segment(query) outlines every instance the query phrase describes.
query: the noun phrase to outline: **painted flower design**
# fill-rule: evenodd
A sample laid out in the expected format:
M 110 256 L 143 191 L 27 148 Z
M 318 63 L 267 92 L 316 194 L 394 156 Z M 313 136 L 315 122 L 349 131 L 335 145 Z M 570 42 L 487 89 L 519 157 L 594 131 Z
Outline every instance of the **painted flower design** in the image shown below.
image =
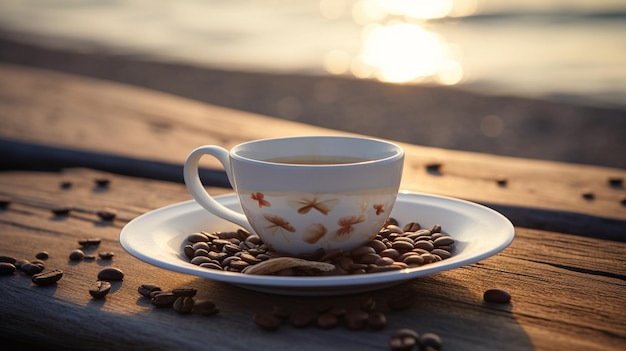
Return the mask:
M 376 213 L 376 215 L 380 215 L 385 212 L 383 204 L 374 204 L 373 207 L 375 209 Z
M 270 229 L 281 229 L 285 230 L 289 232 L 295 232 L 296 230 L 288 221 L 278 216 L 270 215 L 264 215 L 265 219 L 270 222 L 270 225 L 265 228 Z
M 363 216 L 346 216 L 348 217 L 343 217 L 338 220 L 338 223 L 340 227 L 335 233 L 335 241 L 345 241 L 354 230 L 353 225 L 363 222 L 367 219 Z
M 267 207 L 271 207 L 271 203 L 268 201 L 264 199 L 264 194 L 260 192 L 255 192 L 257 193 L 252 193 L 251 196 L 252 199 L 258 202 L 258 206 L 261 207 L 265 206 Z
M 290 206 L 297 208 L 297 212 L 300 214 L 307 214 L 313 209 L 325 215 L 327 215 L 335 206 L 339 200 L 337 199 L 331 199 L 320 201 L 315 195 L 311 198 L 301 198 L 297 200 L 290 201 Z

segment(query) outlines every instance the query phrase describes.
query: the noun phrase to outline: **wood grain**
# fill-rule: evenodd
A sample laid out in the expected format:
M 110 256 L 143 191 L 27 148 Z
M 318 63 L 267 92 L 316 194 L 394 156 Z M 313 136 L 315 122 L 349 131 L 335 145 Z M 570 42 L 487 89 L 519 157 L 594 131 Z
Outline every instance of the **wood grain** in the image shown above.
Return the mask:
M 354 296 L 319 298 L 274 296 L 250 291 L 227 284 L 163 270 L 140 261 L 124 252 L 118 241 L 119 232 L 128 221 L 149 210 L 191 199 L 182 184 L 121 176 L 87 169 L 69 169 L 59 173 L 43 172 L 0 172 L 0 195 L 12 199 L 8 207 L 0 212 L 0 254 L 32 260 L 38 251 L 47 250 L 51 257 L 45 261 L 46 269 L 62 269 L 65 275 L 56 286 L 34 286 L 23 273 L 0 277 L 0 331 L 3 339 L 42 349 L 95 350 L 125 349 L 166 350 L 180 349 L 257 350 L 291 349 L 296 339 L 301 350 L 388 350 L 387 342 L 394 329 L 407 326 L 421 332 L 434 331 L 443 338 L 445 350 L 623 350 L 626 346 L 626 312 L 623 296 L 626 286 L 626 244 L 617 242 L 517 227 L 514 242 L 499 254 L 475 264 L 413 280 L 401 286 Z M 252 314 L 279 305 L 296 309 L 323 301 L 335 305 L 350 305 L 366 297 L 373 297 L 380 306 L 404 293 L 416 296 L 416 303 L 407 310 L 387 312 L 389 326 L 381 331 L 351 331 L 342 326 L 328 331 L 313 327 L 300 329 L 285 325 L 275 332 L 263 331 L 252 323 Z M 196 298 L 214 301 L 220 310 L 216 316 L 180 315 L 168 308 L 156 308 L 137 293 L 137 286 L 154 282 L 164 288 L 193 287 L 200 290 Z M 78 247 L 78 240 L 85 237 L 101 237 L 103 242 L 92 251 L 114 251 L 115 255 L 111 262 L 99 260 L 76 263 L 68 260 L 69 252 Z M 125 280 L 113 284 L 113 291 L 103 300 L 93 300 L 87 291 L 102 267 L 117 267 L 125 272 Z M 482 293 L 489 288 L 503 288 L 514 296 L 510 305 L 499 305 L 482 302 Z M 111 223 L 101 221 L 96 214 L 102 207 L 118 210 L 118 217 Z M 68 217 L 54 217 L 50 210 L 61 204 L 74 209 Z M 111 184 L 106 189 L 95 185 L 96 178 L 108 178 Z M 208 188 L 215 195 L 229 190 L 221 188 Z M 73 185 L 65 190 L 59 185 L 68 181 Z

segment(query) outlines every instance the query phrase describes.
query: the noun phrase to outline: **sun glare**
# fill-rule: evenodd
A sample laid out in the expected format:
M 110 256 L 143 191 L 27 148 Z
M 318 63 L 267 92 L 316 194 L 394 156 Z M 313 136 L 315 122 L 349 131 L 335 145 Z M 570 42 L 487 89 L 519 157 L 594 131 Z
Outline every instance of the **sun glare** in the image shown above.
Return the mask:
M 360 51 L 352 56 L 346 51 L 335 51 L 328 54 L 325 61 L 325 67 L 329 73 L 342 74 L 349 72 L 359 78 L 374 78 L 384 82 L 401 83 L 431 81 L 446 85 L 458 84 L 463 78 L 463 70 L 459 60 L 459 49 L 446 42 L 445 38 L 434 32 L 427 30 L 426 21 L 455 15 L 456 6 L 453 0 L 358 0 L 352 7 L 352 17 L 355 23 L 362 26 Z M 322 0 L 321 7 L 326 8 L 330 6 L 330 0 Z M 332 16 L 323 15 L 328 18 Z

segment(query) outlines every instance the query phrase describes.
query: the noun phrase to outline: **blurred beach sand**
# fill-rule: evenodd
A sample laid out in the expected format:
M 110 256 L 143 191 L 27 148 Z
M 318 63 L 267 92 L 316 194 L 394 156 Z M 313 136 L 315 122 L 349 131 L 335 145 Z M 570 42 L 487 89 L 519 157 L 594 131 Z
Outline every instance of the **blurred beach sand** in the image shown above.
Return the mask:
M 488 95 L 451 87 L 416 85 L 398 85 L 338 76 L 321 76 L 298 74 L 253 73 L 215 69 L 183 64 L 156 62 L 141 57 L 110 54 L 106 52 L 94 53 L 81 53 L 41 47 L 17 41 L 6 35 L 0 35 L 0 61 L 10 63 L 36 67 L 135 85 L 217 105 L 314 125 L 420 145 L 510 156 L 622 168 L 626 168 L 626 109 L 596 107 L 517 97 Z

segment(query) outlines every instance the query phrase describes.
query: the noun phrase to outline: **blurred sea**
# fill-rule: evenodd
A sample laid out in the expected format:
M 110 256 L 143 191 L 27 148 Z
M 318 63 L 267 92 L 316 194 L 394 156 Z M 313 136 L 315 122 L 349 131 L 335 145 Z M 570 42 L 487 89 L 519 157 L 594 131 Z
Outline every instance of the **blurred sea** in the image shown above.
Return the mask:
M 430 84 L 453 85 L 478 92 L 546 98 L 579 103 L 626 108 L 626 1 L 619 0 L 241 0 L 0 0 L 0 30 L 28 43 L 83 52 L 95 52 L 241 71 L 347 75 L 405 84 Z

